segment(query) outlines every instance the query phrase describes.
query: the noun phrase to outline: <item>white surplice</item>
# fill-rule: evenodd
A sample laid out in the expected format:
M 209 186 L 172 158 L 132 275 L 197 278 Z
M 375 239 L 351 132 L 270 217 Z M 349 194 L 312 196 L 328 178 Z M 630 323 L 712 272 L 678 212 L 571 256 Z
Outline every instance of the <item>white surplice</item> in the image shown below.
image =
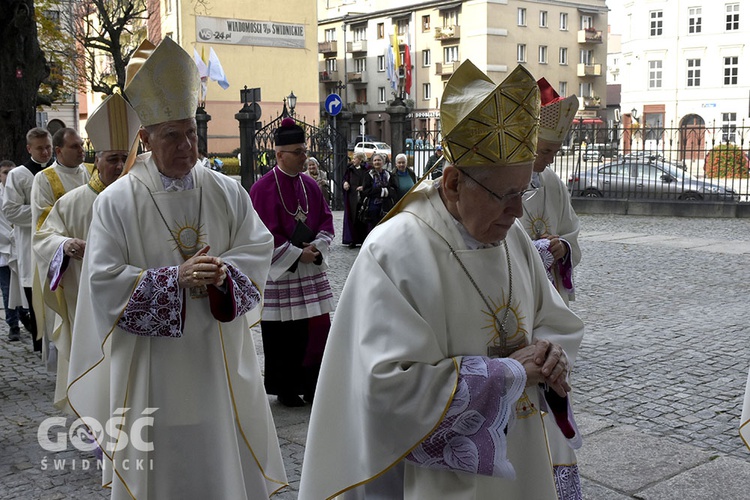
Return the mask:
M 6 186 L 4 192 L 2 209 L 7 219 L 14 227 L 14 234 L 17 253 L 18 273 L 17 272 L 18 284 L 13 284 L 22 288 L 32 287 L 33 275 L 31 241 L 32 230 L 31 193 L 34 175 L 26 166 L 18 166 L 10 171 L 6 180 Z M 14 301 L 9 307 L 27 306 L 25 298 L 21 301 Z
M 82 280 L 75 319 L 68 390 L 69 403 L 77 415 L 89 415 L 104 423 L 120 408 L 127 408 L 126 432 L 142 415 L 154 419 L 144 432 L 153 445 L 153 452 L 131 444 L 118 451 L 106 445 L 115 440 L 106 434 L 102 437 L 106 466 L 102 484 L 112 488 L 112 499 L 213 498 L 241 499 L 266 497 L 287 483 L 280 450 L 249 327 L 260 319 L 260 306 L 229 322 L 221 323 L 212 316 L 208 298 L 192 298 L 186 289 L 182 337 L 172 338 L 135 335 L 118 328 L 118 321 L 147 270 L 182 264 L 183 260 L 174 238 L 212 247 L 209 251 L 245 274 L 262 293 L 273 248 L 273 239 L 254 211 L 249 196 L 236 181 L 205 168 L 193 168 L 194 189 L 167 193 L 149 152 L 140 156 L 128 174 L 108 187 L 95 201 L 82 273 L 87 279 Z M 144 469 L 133 467 L 141 459 Z M 180 310 L 169 312 L 179 318 Z
M 62 196 L 54 205 L 39 230 L 35 232 L 32 240 L 35 260 L 40 271 L 40 280 L 43 284 L 42 291 L 45 304 L 57 314 L 59 319 L 50 335 L 50 339 L 57 349 L 57 374 L 54 399 L 55 406 L 59 409 L 67 409 L 67 399 L 66 394 L 73 320 L 75 315 L 82 264 L 80 260 L 66 257 L 67 265 L 54 292 L 50 288 L 50 271 L 59 272 L 63 257 L 62 247 L 67 240 L 71 238 L 86 240 L 92 215 L 92 207 L 98 193 L 90 183 L 76 188 Z
M 579 220 L 570 202 L 570 196 L 564 183 L 560 178 L 551 168 L 547 167 L 539 175 L 541 185 L 530 199 L 524 200 L 524 215 L 518 220 L 532 239 L 537 239 L 538 235 L 545 234 L 557 235 L 569 244 L 570 252 L 570 261 L 574 269 L 581 261 L 581 252 L 578 240 L 580 228 Z M 555 286 L 567 304 L 574 299 L 574 293 L 564 290 L 557 266 L 551 266 L 555 281 Z
M 509 279 L 504 246 L 470 250 L 440 198 L 437 187 L 428 185 L 413 191 L 404 201 L 402 212 L 375 228 L 361 249 L 342 292 L 326 349 L 308 434 L 300 491 L 300 500 L 319 500 L 347 492 L 345 498 L 365 498 L 364 488 L 370 487 L 409 499 L 557 499 L 545 428 L 555 423 L 539 410 L 539 389 L 528 387 L 516 404 L 516 420 L 507 433 L 507 455 L 515 471 L 515 480 L 421 467 L 403 459 L 439 425 L 454 396 L 462 356 L 486 356 L 489 343 L 498 330 L 492 311 L 501 320 L 509 297 Z M 583 324 L 566 306 L 549 282 L 536 250 L 519 225 L 512 226 L 506 238 L 512 264 L 512 298 L 506 322 L 510 346 L 543 338 L 560 344 L 574 363 L 583 331 Z M 486 298 L 485 303 L 451 252 L 449 242 Z M 403 466 L 403 479 L 391 473 Z M 381 479 L 399 484 L 378 484 Z
M 750 449 L 750 373 L 749 373 L 745 391 L 744 400 L 743 402 L 739 432 L 742 440 L 746 446 Z

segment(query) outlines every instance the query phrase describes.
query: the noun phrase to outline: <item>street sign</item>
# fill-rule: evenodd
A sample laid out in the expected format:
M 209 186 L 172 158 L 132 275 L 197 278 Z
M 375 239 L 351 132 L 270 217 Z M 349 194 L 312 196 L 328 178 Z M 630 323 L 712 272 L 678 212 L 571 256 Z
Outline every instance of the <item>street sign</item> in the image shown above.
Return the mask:
M 366 122 L 365 118 L 361 118 L 360 121 L 360 135 L 363 136 L 365 135 L 365 126 Z
M 336 116 L 341 112 L 342 108 L 342 101 L 340 96 L 336 93 L 332 93 L 326 98 L 325 105 L 325 110 L 332 116 Z

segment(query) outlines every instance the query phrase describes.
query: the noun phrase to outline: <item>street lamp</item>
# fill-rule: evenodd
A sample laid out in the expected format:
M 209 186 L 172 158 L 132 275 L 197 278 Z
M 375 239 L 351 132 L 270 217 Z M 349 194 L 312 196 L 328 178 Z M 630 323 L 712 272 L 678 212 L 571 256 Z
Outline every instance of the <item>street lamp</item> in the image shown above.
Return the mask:
M 637 121 L 638 113 L 637 109 L 636 108 L 632 108 L 634 109 L 631 109 L 631 116 L 634 121 Z
M 287 101 L 290 111 L 291 116 L 294 116 L 294 112 L 297 102 L 297 96 L 294 95 L 293 91 L 286 97 Z

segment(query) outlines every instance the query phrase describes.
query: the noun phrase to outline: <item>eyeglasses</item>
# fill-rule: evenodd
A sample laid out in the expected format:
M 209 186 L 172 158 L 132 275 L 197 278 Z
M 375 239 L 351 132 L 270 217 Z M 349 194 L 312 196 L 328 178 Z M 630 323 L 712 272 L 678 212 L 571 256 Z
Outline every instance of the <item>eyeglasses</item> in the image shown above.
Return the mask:
M 283 153 L 287 153 L 296 155 L 300 156 L 303 155 L 307 155 L 308 151 L 308 149 L 304 148 L 305 149 L 301 148 L 300 149 L 296 149 L 291 151 L 285 151 L 283 150 L 279 152 Z
M 463 169 L 459 170 L 476 184 L 481 187 L 496 199 L 500 202 L 505 202 L 517 198 L 521 198 L 521 197 L 525 200 L 529 199 L 536 193 L 537 189 L 535 188 L 530 188 L 520 191 L 516 192 L 508 193 L 504 195 L 499 195 L 479 182 L 470 175 Z

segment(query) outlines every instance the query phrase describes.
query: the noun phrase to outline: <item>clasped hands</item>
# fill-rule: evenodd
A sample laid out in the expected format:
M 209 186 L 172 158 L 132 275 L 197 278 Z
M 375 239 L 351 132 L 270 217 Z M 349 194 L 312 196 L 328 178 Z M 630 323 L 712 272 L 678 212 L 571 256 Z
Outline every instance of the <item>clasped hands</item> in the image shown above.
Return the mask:
M 550 241 L 549 246 L 549 250 L 552 254 L 555 261 L 563 260 L 566 256 L 568 252 L 568 246 L 564 242 L 558 235 L 551 235 L 546 233 L 540 236 L 541 239 L 547 239 Z
M 302 263 L 314 263 L 318 265 L 322 264 L 322 257 L 321 253 L 317 249 L 315 245 L 310 243 L 303 243 L 303 248 L 299 260 Z
M 571 389 L 567 381 L 567 377 L 569 369 L 569 362 L 561 346 L 545 340 L 537 340 L 532 344 L 514 352 L 509 357 L 521 363 L 527 373 L 527 387 L 538 384 L 545 383 L 559 395 L 564 398 Z
M 64 242 L 63 247 L 63 251 L 65 256 L 76 259 L 81 260 L 83 259 L 86 245 L 86 241 L 76 238 L 70 238 Z
M 227 267 L 220 258 L 208 255 L 211 246 L 206 245 L 189 259 L 179 266 L 178 272 L 179 272 L 178 282 L 180 289 L 191 288 L 206 285 L 213 285 L 220 287 L 223 285 L 227 274 Z

